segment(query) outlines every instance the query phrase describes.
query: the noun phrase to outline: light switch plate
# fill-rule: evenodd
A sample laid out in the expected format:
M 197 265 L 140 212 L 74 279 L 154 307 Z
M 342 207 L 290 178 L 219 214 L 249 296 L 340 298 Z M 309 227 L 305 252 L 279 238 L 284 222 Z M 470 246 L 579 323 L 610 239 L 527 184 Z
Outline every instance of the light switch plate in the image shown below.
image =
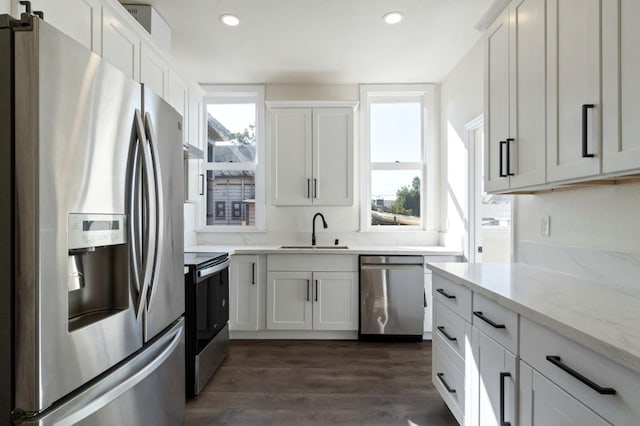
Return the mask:
M 550 216 L 543 216 L 542 218 L 541 216 L 540 226 L 540 230 L 541 236 L 549 237 L 550 235 Z

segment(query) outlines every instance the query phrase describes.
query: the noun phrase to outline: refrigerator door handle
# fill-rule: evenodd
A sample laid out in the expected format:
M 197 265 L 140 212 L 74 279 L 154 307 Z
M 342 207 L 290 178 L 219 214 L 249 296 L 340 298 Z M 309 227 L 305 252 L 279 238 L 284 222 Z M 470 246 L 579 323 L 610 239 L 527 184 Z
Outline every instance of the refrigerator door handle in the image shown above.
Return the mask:
M 82 396 L 75 401 L 73 405 L 79 408 L 76 410 L 71 409 L 67 416 L 61 419 L 57 419 L 55 425 L 73 425 L 80 422 L 117 399 L 153 373 L 167 360 L 176 349 L 181 342 L 184 329 L 181 322 L 171 330 L 157 343 L 162 346 L 157 349 L 162 351 L 159 354 L 153 353 L 149 355 L 155 357 L 149 361 L 141 368 L 134 373 L 128 374 L 126 379 L 116 384 L 98 395 L 93 395 L 90 388 L 86 397 L 86 401 L 82 401 Z
M 132 270 L 132 279 L 135 286 L 131 293 L 137 293 L 134 298 L 136 319 L 140 320 L 145 296 L 145 286 L 141 271 L 142 255 L 140 252 L 140 240 L 142 236 L 142 232 L 140 228 L 141 222 L 139 200 L 140 191 L 138 175 L 137 173 L 140 166 L 141 156 L 141 145 L 146 139 L 146 137 L 140 111 L 136 109 L 134 118 L 135 138 L 132 138 L 130 153 L 129 178 L 128 176 L 129 193 L 127 199 L 127 210 L 129 214 L 129 225 L 128 229 Z
M 158 153 L 157 140 L 150 113 L 145 113 L 145 128 L 147 136 L 147 149 L 149 149 L 154 180 L 154 202 L 152 215 L 155 220 L 155 227 L 153 237 L 154 246 L 153 259 L 151 266 L 149 284 L 147 309 L 149 310 L 156 292 L 158 279 L 157 274 L 158 255 L 162 252 L 162 243 L 164 239 L 162 234 L 164 218 L 163 215 L 163 200 L 161 171 Z

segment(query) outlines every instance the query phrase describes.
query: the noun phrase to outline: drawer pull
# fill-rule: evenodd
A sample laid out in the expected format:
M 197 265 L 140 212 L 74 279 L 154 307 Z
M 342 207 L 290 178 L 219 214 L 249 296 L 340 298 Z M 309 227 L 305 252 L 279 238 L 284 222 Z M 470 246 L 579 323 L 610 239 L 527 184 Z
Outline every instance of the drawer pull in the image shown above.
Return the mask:
M 437 376 L 438 378 L 449 393 L 456 393 L 456 390 L 450 387 L 444 379 L 444 373 L 437 373 Z
M 450 335 L 445 331 L 445 327 L 443 326 L 438 326 L 437 328 L 444 337 L 451 341 L 457 341 L 457 338 Z
M 449 299 L 455 299 L 456 297 L 455 295 L 451 295 L 445 292 L 445 290 L 441 288 L 437 289 L 436 290 L 436 291 L 444 296 Z
M 485 316 L 484 316 L 482 311 L 474 311 L 473 314 L 477 317 L 481 319 L 489 324 L 493 327 L 499 329 L 504 329 L 507 327 L 503 324 L 500 324 L 496 323 L 490 319 Z
M 612 388 L 603 387 L 597 384 L 571 368 L 562 362 L 560 356 L 552 355 L 546 356 L 546 360 L 550 362 L 567 373 L 592 389 L 602 395 L 616 395 L 616 390 Z
M 500 372 L 500 426 L 511 426 L 511 422 L 505 422 L 504 417 L 505 419 L 505 383 L 504 379 L 512 376 L 509 372 Z

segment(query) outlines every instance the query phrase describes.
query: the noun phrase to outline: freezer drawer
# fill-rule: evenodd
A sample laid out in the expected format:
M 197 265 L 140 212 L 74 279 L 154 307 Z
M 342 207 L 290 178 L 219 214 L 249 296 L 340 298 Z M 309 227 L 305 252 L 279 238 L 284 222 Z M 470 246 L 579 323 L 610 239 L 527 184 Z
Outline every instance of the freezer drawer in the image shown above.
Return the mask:
M 185 402 L 184 377 L 184 321 L 182 317 L 143 349 L 105 376 L 74 396 L 36 418 L 28 419 L 21 424 L 30 425 L 67 425 L 80 424 L 84 426 L 131 425 L 175 425 L 184 424 Z

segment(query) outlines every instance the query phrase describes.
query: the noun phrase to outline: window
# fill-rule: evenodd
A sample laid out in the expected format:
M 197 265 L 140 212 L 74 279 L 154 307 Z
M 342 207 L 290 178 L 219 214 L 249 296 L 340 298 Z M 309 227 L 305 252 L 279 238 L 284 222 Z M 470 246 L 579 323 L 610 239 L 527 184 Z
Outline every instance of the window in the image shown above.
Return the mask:
M 205 97 L 206 109 L 207 142 L 206 159 L 206 201 L 203 212 L 207 229 L 221 231 L 264 230 L 264 195 L 265 189 L 264 166 L 264 88 L 260 86 L 204 86 L 208 92 Z
M 387 229 L 400 230 L 433 229 L 436 197 L 428 190 L 435 180 L 435 174 L 432 151 L 434 147 L 433 85 L 363 85 L 361 89 L 362 113 L 362 158 L 364 159 L 361 179 L 363 186 L 362 197 L 362 230 L 374 230 Z

